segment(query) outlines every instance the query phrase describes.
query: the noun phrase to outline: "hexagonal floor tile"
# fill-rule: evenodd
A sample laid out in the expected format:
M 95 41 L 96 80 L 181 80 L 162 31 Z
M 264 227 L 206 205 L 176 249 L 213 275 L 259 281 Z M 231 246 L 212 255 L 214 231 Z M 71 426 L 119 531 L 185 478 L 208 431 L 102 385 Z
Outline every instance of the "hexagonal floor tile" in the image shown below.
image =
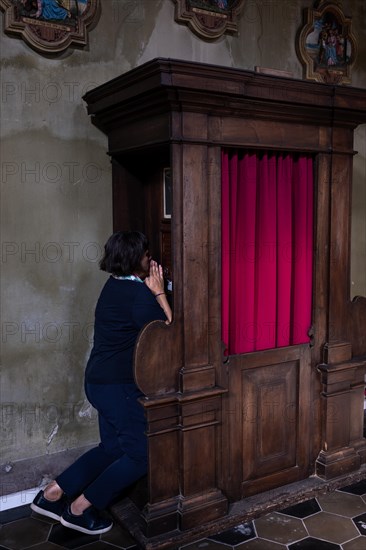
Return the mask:
M 352 518 L 366 512 L 366 505 L 361 496 L 337 491 L 322 496 L 317 499 L 323 511 L 341 515 Z
M 366 537 L 366 513 L 363 514 L 353 518 L 353 521 L 361 535 L 365 535 Z M 365 547 L 366 545 L 366 539 L 365 541 Z
M 127 531 L 118 524 L 114 524 L 113 528 L 108 532 L 100 536 L 100 540 L 107 542 L 114 545 L 119 548 L 126 549 L 131 549 L 136 547 L 136 542 Z
M 366 495 L 366 480 L 362 480 L 359 482 L 339 489 L 339 491 L 353 494 L 358 495 Z
M 258 536 L 258 537 L 275 541 L 280 543 L 287 544 L 297 541 L 306 537 L 308 534 L 304 526 L 303 521 L 297 518 L 294 518 L 277 513 L 272 513 L 264 516 L 255 521 L 255 526 Z
M 62 547 L 72 550 L 94 542 L 99 541 L 101 535 L 90 535 L 84 534 L 72 529 L 67 528 L 60 524 L 55 524 L 57 525 L 52 526 L 51 532 L 48 538 L 48 541 L 57 544 Z
M 256 538 L 240 545 L 235 547 L 235 550 L 286 550 L 287 547 L 284 545 L 263 539 L 259 538 Z M 227 546 L 225 550 L 228 550 Z
M 200 540 L 195 542 L 187 545 L 179 547 L 182 550 L 228 550 L 227 546 L 221 543 L 215 542 L 211 540 L 206 539 L 202 539 Z
M 339 550 L 342 548 L 337 544 L 332 543 L 325 541 L 321 540 L 311 537 L 307 537 L 309 538 L 304 539 L 288 546 L 289 550 Z
M 240 524 L 230 529 L 209 537 L 212 540 L 223 543 L 228 544 L 233 546 L 248 540 L 255 538 L 256 535 L 254 529 L 253 522 L 246 523 Z
M 365 536 L 361 536 L 357 538 L 342 545 L 343 550 L 365 550 Z
M 52 543 L 48 542 L 45 542 L 38 545 L 38 544 L 34 546 L 33 545 L 23 550 L 61 550 L 61 547 Z
M 27 518 L 21 520 L 3 525 L 0 534 L 0 541 L 7 549 L 16 550 L 24 550 L 26 547 L 47 541 L 48 534 L 50 530 L 50 524 L 31 518 Z
M 359 534 L 354 524 L 351 519 L 325 512 L 321 512 L 303 520 L 306 527 L 311 537 L 317 538 L 340 544 L 350 540 L 358 536 Z
M 321 511 L 321 509 L 316 499 L 314 498 L 309 500 L 287 508 L 280 510 L 279 513 L 288 515 L 302 519 L 309 516 Z
M 116 550 L 121 547 L 118 547 L 114 546 L 102 541 L 97 541 L 86 546 L 85 548 L 88 550 Z M 59 546 L 59 550 L 61 550 Z

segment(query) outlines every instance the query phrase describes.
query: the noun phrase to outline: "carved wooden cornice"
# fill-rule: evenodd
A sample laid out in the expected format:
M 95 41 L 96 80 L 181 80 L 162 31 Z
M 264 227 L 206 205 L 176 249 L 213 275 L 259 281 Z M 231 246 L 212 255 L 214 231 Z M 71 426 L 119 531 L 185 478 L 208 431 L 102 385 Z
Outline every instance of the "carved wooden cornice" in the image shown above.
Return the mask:
M 171 112 L 186 112 L 208 114 L 212 116 L 225 116 L 278 121 L 299 122 L 306 125 L 319 124 L 329 125 L 336 124 L 352 128 L 366 121 L 366 90 L 338 86 L 260 74 L 250 71 L 176 60 L 157 58 L 87 93 L 84 97 L 94 124 L 104 132 L 114 131 L 121 133 L 130 121 L 146 120 L 165 113 L 167 117 L 165 131 L 161 127 L 156 132 L 156 141 L 164 142 L 174 139 L 171 132 L 170 117 Z

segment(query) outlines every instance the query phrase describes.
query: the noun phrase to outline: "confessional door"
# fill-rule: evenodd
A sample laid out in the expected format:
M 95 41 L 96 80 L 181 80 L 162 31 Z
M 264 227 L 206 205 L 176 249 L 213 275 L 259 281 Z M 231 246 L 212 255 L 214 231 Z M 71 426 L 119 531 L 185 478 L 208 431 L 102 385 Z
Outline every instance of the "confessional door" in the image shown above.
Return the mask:
M 231 500 L 236 500 L 308 477 L 309 473 L 309 459 L 310 425 L 312 411 L 310 392 L 310 350 L 308 344 L 250 354 L 231 356 L 226 365 L 228 372 L 228 397 L 224 400 L 223 415 L 223 453 L 224 491 Z
M 222 198 L 221 202 L 222 238 L 222 338 L 226 349 L 223 363 L 228 391 L 223 400 L 223 437 L 222 454 L 223 490 L 233 501 L 308 477 L 309 471 L 311 413 L 317 409 L 311 398 L 311 352 L 309 331 L 312 323 L 313 233 L 313 201 L 314 195 L 313 160 L 310 156 L 288 153 L 233 150 L 222 151 Z

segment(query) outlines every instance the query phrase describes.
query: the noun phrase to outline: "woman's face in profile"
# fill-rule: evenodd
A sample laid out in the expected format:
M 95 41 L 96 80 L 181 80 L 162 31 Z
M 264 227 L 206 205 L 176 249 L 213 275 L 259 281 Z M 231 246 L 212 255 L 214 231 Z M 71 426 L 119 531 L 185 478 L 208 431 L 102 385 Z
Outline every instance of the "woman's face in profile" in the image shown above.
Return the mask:
M 141 271 L 138 275 L 142 278 L 149 276 L 149 272 L 151 257 L 149 250 L 146 250 L 141 260 Z

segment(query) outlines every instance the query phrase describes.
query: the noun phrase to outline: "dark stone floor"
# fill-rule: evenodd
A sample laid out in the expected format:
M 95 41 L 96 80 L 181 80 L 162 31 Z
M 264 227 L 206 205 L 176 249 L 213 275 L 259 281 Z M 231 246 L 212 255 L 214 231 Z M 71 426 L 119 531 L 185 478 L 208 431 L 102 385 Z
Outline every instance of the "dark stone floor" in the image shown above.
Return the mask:
M 366 550 L 366 479 L 333 492 L 325 494 L 288 508 L 266 514 L 250 522 L 240 524 L 228 530 L 176 548 L 187 550 L 342 550 Z M 58 550 L 63 549 L 106 550 L 120 549 L 125 550 L 138 550 L 138 545 L 125 529 L 117 525 L 108 533 L 98 536 L 85 535 L 66 528 L 57 522 L 31 512 L 29 505 L 0 514 L 2 522 L 0 529 L 0 550 Z

